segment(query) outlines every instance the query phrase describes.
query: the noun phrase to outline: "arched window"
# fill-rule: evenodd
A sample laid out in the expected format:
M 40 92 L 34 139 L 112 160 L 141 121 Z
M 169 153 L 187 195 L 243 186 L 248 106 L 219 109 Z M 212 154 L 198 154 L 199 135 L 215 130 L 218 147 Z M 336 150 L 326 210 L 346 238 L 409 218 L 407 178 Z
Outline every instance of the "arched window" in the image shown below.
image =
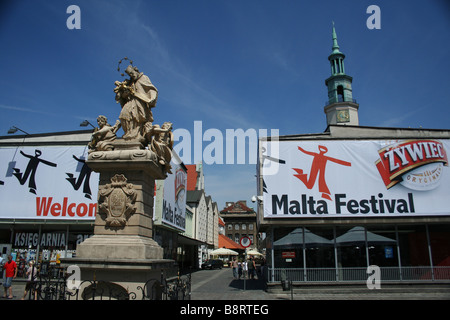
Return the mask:
M 344 90 L 342 85 L 340 85 L 337 87 L 338 101 L 338 102 L 342 102 L 345 101 L 344 98 Z

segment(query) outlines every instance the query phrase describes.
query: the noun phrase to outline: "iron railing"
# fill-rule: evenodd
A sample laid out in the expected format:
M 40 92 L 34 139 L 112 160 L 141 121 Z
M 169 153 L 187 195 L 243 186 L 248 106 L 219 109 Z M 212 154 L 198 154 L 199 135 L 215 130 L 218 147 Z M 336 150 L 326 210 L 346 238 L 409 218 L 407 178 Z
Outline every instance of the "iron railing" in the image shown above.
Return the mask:
M 266 278 L 268 282 L 281 282 L 285 281 L 304 282 L 329 282 L 340 281 L 355 282 L 366 281 L 368 278 L 367 268 L 272 268 L 268 267 Z M 406 267 L 380 267 L 380 281 L 410 281 L 425 282 L 441 280 L 446 281 L 450 281 L 450 267 L 410 266 Z
M 150 279 L 142 286 L 138 286 L 135 292 L 127 290 L 115 283 L 99 280 L 85 280 L 80 282 L 76 289 L 72 289 L 68 287 L 68 275 L 65 269 L 50 267 L 43 272 L 39 271 L 36 278 L 31 284 L 30 290 L 27 295 L 27 299 L 32 300 L 131 300 L 190 300 L 191 296 L 191 274 L 170 278 L 166 278 L 162 271 L 160 279 Z

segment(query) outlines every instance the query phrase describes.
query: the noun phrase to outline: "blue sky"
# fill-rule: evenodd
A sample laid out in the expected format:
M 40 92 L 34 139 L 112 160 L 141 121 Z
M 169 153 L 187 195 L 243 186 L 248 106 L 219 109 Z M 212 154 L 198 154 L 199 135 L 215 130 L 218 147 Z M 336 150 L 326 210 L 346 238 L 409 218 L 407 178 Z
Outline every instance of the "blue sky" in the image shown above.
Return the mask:
M 327 99 L 327 90 L 323 81 L 331 74 L 327 56 L 332 52 L 331 27 L 334 20 L 341 51 L 346 54 L 345 71 L 353 77 L 353 96 L 360 105 L 359 114 L 361 126 L 377 126 L 449 129 L 450 47 L 450 6 L 446 0 L 414 1 L 351 0 L 333 1 L 267 0 L 101 1 L 72 0 L 68 1 L 20 1 L 4 1 L 0 6 L 0 113 L 0 135 L 4 135 L 12 125 L 31 133 L 39 133 L 78 130 L 80 121 L 87 119 L 93 123 L 99 114 L 105 114 L 113 124 L 121 109 L 114 99 L 114 81 L 123 79 L 117 71 L 118 61 L 127 55 L 150 78 L 159 91 L 157 107 L 153 110 L 156 124 L 172 120 L 175 129 L 182 128 L 193 133 L 194 121 L 202 121 L 203 131 L 213 128 L 225 133 L 225 129 L 278 129 L 281 135 L 323 132 L 327 126 L 323 108 Z M 248 200 L 256 193 L 255 164 L 205 165 L 206 192 L 223 208 L 225 201 Z M 66 27 L 67 7 L 72 4 L 79 5 L 81 12 L 81 30 L 70 30 Z M 377 4 L 381 10 L 381 30 L 368 30 L 366 8 Z

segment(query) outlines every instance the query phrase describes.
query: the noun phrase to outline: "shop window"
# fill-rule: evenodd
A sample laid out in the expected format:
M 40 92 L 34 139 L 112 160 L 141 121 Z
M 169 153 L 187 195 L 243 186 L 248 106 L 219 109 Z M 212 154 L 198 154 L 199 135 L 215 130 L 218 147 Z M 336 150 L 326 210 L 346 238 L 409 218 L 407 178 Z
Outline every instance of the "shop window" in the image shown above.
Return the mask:
M 431 248 L 433 267 L 441 267 L 450 266 L 450 225 L 428 225 L 428 229 Z
M 430 266 L 430 261 L 427 241 L 426 228 L 424 225 L 411 225 L 401 226 L 401 225 L 397 227 L 398 234 L 401 263 L 402 267 L 411 266 Z
M 300 227 L 298 228 L 278 228 L 274 230 L 274 241 L 273 245 L 274 251 L 274 267 L 279 268 L 304 268 L 303 259 L 303 245 L 302 228 Z
M 339 268 L 367 267 L 366 251 L 365 240 L 365 228 L 361 226 L 356 226 L 354 227 L 336 227 L 336 234 L 337 258 L 337 264 Z
M 376 265 L 380 267 L 389 267 L 398 266 L 398 256 L 396 235 L 396 231 L 394 226 L 372 226 L 367 228 L 367 241 L 369 256 L 369 265 Z
M 334 268 L 335 266 L 334 241 L 333 242 L 334 235 L 332 227 L 323 228 L 317 227 L 304 227 L 304 233 L 306 256 L 306 266 L 309 268 Z

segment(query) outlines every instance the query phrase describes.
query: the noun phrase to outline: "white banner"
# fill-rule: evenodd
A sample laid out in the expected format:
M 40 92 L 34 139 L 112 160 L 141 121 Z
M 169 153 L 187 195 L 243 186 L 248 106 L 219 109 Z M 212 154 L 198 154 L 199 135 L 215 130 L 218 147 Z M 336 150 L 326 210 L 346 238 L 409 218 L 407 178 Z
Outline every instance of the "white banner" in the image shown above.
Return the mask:
M 91 171 L 85 163 L 87 156 L 87 148 L 82 146 L 38 146 L 34 147 L 28 147 L 0 148 L 0 218 L 17 219 L 51 219 L 94 220 L 97 210 L 97 198 L 99 178 L 99 174 Z
M 263 163 L 262 171 L 264 216 L 268 218 L 337 217 L 371 217 L 441 215 L 450 215 L 450 172 L 447 155 L 450 148 L 450 140 L 444 140 L 422 139 L 424 140 L 366 141 L 343 140 L 335 141 L 284 141 L 262 142 L 261 146 Z
M 163 222 L 179 229 L 185 232 L 185 218 L 186 196 L 187 173 L 181 166 L 181 161 L 174 151 L 172 153 L 171 168 L 172 174 L 168 174 L 168 176 L 164 181 L 162 213 L 162 220 Z

